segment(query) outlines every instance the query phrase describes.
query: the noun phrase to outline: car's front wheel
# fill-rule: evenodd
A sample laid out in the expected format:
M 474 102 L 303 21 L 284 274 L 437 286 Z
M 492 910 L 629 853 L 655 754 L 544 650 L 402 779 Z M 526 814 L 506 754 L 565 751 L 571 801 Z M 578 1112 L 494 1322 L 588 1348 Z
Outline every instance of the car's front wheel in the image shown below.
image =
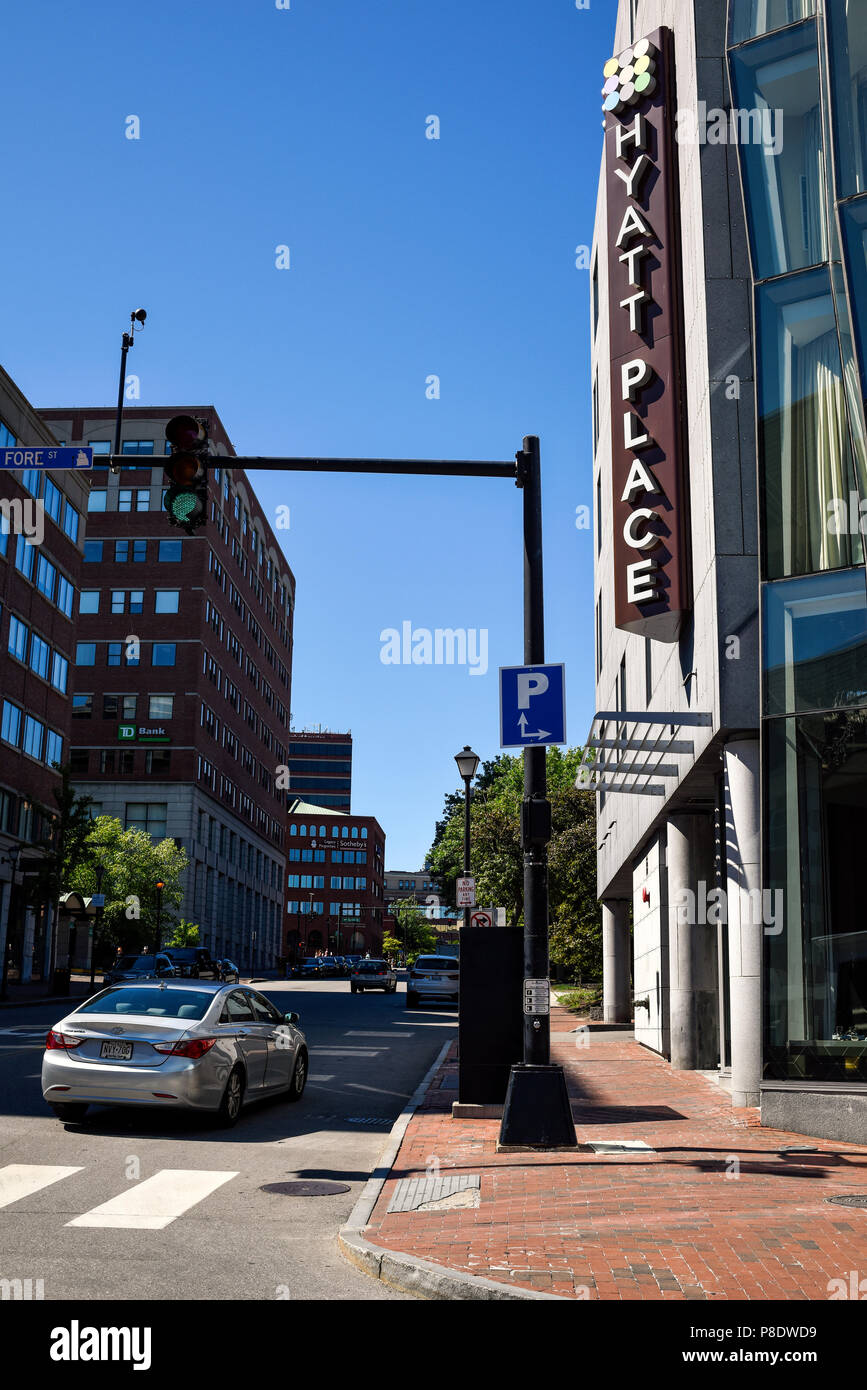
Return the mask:
M 221 1127 L 228 1128 L 233 1127 L 237 1122 L 242 1109 L 244 1090 L 244 1080 L 241 1068 L 237 1065 L 232 1071 L 229 1076 L 218 1111 L 218 1122 Z
M 57 1118 L 66 1122 L 78 1122 L 83 1120 L 89 1108 L 88 1103 L 54 1103 L 50 1106 Z
M 287 1098 L 291 1102 L 296 1102 L 301 1099 L 306 1085 L 308 1072 L 308 1057 L 306 1051 L 299 1050 L 294 1069 Z

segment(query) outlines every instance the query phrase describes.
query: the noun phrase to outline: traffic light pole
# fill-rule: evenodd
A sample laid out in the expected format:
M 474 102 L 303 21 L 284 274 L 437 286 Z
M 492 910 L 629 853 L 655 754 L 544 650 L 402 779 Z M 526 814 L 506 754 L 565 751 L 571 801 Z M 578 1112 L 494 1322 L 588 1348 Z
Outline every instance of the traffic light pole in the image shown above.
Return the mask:
M 512 1067 L 498 1147 L 511 1150 L 576 1148 L 576 1140 L 563 1067 L 550 1064 L 547 847 L 551 831 L 550 805 L 546 792 L 546 748 L 524 748 L 524 787 L 521 822 L 524 863 L 524 1061 Z M 526 436 L 514 462 L 492 461 L 230 456 L 213 462 L 250 472 L 366 473 L 511 478 L 523 492 L 524 664 L 544 663 L 543 571 L 540 445 L 537 436 Z

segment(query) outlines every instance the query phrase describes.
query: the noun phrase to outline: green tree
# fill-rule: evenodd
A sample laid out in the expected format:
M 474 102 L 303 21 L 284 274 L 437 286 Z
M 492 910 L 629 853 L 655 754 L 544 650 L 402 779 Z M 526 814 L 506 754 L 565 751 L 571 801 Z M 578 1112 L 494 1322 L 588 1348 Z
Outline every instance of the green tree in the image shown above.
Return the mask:
M 182 919 L 173 925 L 167 934 L 163 934 L 162 945 L 166 947 L 194 947 L 199 945 L 200 935 L 200 925 Z
M 550 747 L 546 755 L 548 794 L 552 809 L 552 837 L 549 847 L 549 880 L 550 948 L 552 962 L 574 977 L 598 978 L 601 973 L 601 911 L 596 901 L 595 802 L 594 793 L 574 787 L 584 750 Z M 520 811 L 523 794 L 523 763 L 521 757 L 502 754 L 484 765 L 471 799 L 471 862 L 479 903 L 505 907 L 511 925 L 520 925 L 523 919 L 523 855 L 520 840 Z M 463 867 L 463 796 L 430 850 L 431 865 L 449 901 L 454 901 L 454 884 Z
M 396 924 L 395 935 L 384 938 L 383 945 L 385 951 L 385 939 L 395 942 L 392 953 L 404 953 L 408 963 L 413 963 L 419 954 L 435 951 L 437 942 L 437 936 L 427 919 L 423 909 L 413 897 L 392 902 L 391 912 Z
M 188 855 L 170 839 L 155 842 L 144 830 L 124 829 L 117 817 L 99 816 L 93 820 L 84 848 L 83 858 L 71 871 L 69 887 L 89 896 L 96 891 L 95 864 L 104 866 L 102 889 L 106 899 L 103 915 L 102 942 L 121 945 L 125 951 L 137 951 L 146 945 L 152 950 L 156 931 L 157 881 L 164 881 L 161 905 L 161 938 L 172 931 L 177 923 L 177 911 L 183 899 L 182 875 L 188 866 Z

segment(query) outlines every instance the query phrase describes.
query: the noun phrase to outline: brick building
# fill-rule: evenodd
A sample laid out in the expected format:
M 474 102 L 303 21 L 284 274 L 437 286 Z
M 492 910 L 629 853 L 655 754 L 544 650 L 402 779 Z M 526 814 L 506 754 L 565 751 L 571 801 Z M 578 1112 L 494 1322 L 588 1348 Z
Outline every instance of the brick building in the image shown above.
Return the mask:
M 43 979 L 49 966 L 52 936 L 50 914 L 44 907 L 29 908 L 24 901 L 25 874 L 43 857 L 46 838 L 51 832 L 49 812 L 55 809 L 54 791 L 61 783 L 55 766 L 68 760 L 74 639 L 88 483 L 83 474 L 69 470 L 0 470 L 0 807 L 0 957 L 6 961 L 5 980 Z M 0 367 L 0 446 L 56 444 L 53 433 Z
M 375 817 L 344 814 L 329 808 L 296 800 L 291 804 L 288 822 L 288 865 L 284 944 L 284 955 L 293 959 L 325 950 L 335 954 L 368 952 L 375 956 L 381 949 L 383 931 L 385 834 Z
M 351 804 L 352 734 L 318 730 L 291 731 L 289 745 L 290 786 L 293 798 L 334 809 L 349 812 Z
M 181 915 L 200 924 L 202 944 L 247 966 L 266 968 L 279 956 L 282 930 L 287 791 L 278 787 L 277 768 L 287 764 L 295 580 L 243 470 L 231 467 L 232 445 L 213 407 L 132 408 L 125 412 L 122 449 L 131 461 L 116 475 L 96 456 L 89 501 L 74 671 L 71 760 L 76 784 L 94 799 L 97 809 L 158 838 L 173 837 L 190 856 Z M 190 537 L 171 525 L 163 510 L 165 423 L 180 412 L 206 419 L 211 443 L 222 460 L 211 470 L 208 524 Z M 62 441 L 90 445 L 102 456 L 111 452 L 114 411 L 49 409 L 41 412 Z

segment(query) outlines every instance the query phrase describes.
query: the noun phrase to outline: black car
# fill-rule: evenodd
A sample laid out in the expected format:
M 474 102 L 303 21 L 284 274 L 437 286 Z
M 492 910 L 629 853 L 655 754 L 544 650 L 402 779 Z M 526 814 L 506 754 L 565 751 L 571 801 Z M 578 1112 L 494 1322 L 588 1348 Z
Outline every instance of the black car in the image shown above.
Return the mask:
M 239 971 L 239 967 L 232 961 L 226 958 L 217 960 L 216 964 L 219 971 L 219 979 L 224 983 L 238 983 L 240 978 Z
M 165 947 L 163 950 L 179 970 L 181 977 L 220 981 L 221 977 L 219 970 L 219 962 L 213 959 L 206 948 L 189 947 L 185 948 L 173 947 Z

